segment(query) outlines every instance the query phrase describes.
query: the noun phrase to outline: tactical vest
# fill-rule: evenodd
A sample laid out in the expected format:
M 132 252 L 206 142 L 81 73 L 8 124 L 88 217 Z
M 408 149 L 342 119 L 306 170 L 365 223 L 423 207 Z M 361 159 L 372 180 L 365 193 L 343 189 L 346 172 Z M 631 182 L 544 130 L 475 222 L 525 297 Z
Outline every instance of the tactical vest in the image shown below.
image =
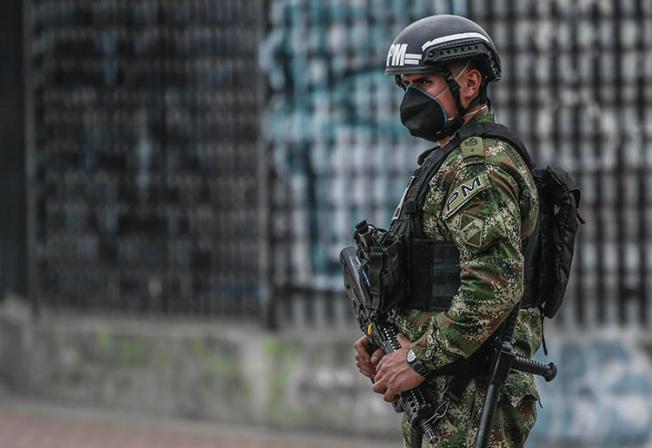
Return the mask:
M 414 172 L 393 217 L 388 233 L 393 240 L 402 242 L 400 252 L 401 263 L 394 263 L 401 270 L 388 277 L 387 272 L 393 267 L 386 262 L 380 264 L 371 262 L 368 267 L 372 275 L 378 274 L 372 284 L 385 285 L 400 283 L 400 294 L 391 294 L 402 309 L 416 309 L 426 311 L 445 311 L 450 307 L 452 299 L 460 287 L 460 255 L 453 241 L 437 241 L 426 237 L 422 230 L 422 210 L 429 183 L 452 151 L 459 147 L 462 142 L 471 137 L 495 138 L 508 143 L 515 148 L 533 174 L 540 199 L 540 211 L 535 230 L 522 244 L 525 263 L 525 291 L 521 301 L 521 308 L 537 306 L 549 317 L 554 316 L 560 306 L 568 279 L 573 253 L 573 246 L 579 217 L 577 213 L 580 197 L 579 191 L 568 174 L 556 167 L 535 170 L 535 163 L 521 139 L 507 127 L 496 123 L 475 123 L 460 129 L 454 139 L 442 148 L 437 147 L 423 153 L 418 160 L 418 167 Z M 559 224 L 556 213 L 563 210 L 563 222 Z

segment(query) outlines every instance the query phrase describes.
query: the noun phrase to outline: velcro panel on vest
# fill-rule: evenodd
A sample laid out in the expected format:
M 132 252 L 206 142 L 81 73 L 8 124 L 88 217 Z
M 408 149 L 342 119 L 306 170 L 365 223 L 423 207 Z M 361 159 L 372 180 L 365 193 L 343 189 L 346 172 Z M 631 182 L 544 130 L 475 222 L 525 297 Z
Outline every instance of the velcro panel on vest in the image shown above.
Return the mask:
M 449 309 L 453 297 L 458 291 L 461 284 L 460 277 L 461 272 L 459 264 L 459 253 L 453 241 L 437 241 L 429 239 L 412 239 L 410 247 L 410 292 L 408 300 L 402 306 L 407 309 L 415 309 L 423 311 L 443 311 Z

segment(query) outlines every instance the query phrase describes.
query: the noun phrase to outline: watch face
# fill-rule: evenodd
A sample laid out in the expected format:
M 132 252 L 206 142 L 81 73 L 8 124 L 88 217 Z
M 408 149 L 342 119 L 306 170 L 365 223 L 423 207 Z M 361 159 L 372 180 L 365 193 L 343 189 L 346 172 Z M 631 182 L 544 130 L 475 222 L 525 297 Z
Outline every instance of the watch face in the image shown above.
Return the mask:
M 406 358 L 408 363 L 411 363 L 415 361 L 416 360 L 416 356 L 414 352 L 410 349 L 407 354 L 407 358 Z

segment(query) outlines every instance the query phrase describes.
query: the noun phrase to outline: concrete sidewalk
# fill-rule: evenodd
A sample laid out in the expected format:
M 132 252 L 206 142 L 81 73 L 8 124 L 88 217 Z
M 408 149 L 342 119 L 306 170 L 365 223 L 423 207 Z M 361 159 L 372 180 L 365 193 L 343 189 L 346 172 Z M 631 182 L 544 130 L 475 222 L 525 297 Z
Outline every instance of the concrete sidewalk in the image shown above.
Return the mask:
M 364 440 L 308 434 L 289 434 L 254 428 L 222 427 L 207 423 L 199 423 L 180 420 L 160 419 L 94 409 L 73 408 L 4 396 L 0 398 L 0 448 L 186 448 L 375 448 L 401 447 L 400 441 Z

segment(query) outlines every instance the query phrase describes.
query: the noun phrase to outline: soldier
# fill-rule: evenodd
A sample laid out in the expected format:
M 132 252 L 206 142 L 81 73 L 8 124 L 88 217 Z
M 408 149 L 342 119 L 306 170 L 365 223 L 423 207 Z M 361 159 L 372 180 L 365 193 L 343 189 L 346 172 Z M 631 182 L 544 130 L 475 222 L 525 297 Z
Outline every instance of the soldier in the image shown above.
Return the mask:
M 437 447 L 473 447 L 486 387 L 479 373 L 453 399 L 446 393 L 453 377 L 445 373 L 446 367 L 471 356 L 491 337 L 522 297 L 524 289 L 524 242 L 534 231 L 538 213 L 538 198 L 533 178 L 524 160 L 510 143 L 494 138 L 471 137 L 457 143 L 429 182 L 425 200 L 420 208 L 421 233 L 432 240 L 453 242 L 459 253 L 459 280 L 445 311 L 423 303 L 403 303 L 394 322 L 400 330 L 401 350 L 385 355 L 379 349 L 370 357 L 365 350 L 368 340 L 365 336 L 355 342 L 357 368 L 374 381 L 373 389 L 391 403 L 402 392 L 416 387 L 425 381 L 431 388 L 435 403 L 450 401 L 445 414 L 436 424 Z M 438 142 L 441 148 L 453 141 L 463 127 L 494 121 L 487 95 L 488 82 L 499 80 L 501 72 L 500 61 L 492 39 L 479 25 L 463 17 L 448 15 L 437 15 L 422 19 L 408 26 L 398 35 L 389 49 L 385 73 L 393 76 L 406 93 L 400 107 L 401 119 L 412 135 Z M 539 397 L 531 375 L 511 370 L 502 392 L 490 434 L 489 447 L 522 447 L 536 419 L 536 403 Z M 521 308 L 514 334 L 517 354 L 530 357 L 539 349 L 542 333 L 540 312 L 535 308 Z M 410 448 L 432 446 L 403 421 L 404 445 Z

